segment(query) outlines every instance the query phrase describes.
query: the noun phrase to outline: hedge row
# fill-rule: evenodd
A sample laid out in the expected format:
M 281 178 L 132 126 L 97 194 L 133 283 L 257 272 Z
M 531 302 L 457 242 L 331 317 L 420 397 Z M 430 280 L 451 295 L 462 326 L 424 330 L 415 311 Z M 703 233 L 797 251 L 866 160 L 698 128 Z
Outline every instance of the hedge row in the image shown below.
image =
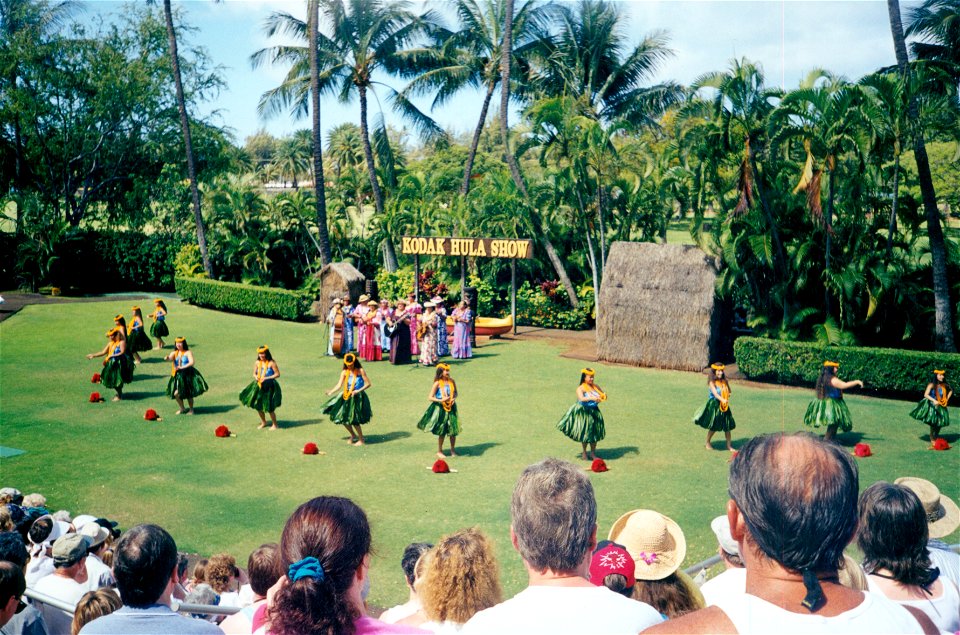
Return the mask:
M 216 281 L 200 278 L 189 278 L 177 276 L 175 280 L 176 291 L 180 298 L 198 306 L 239 313 L 294 321 L 303 319 L 311 314 L 312 298 L 301 292 L 229 282 Z
M 825 359 L 840 363 L 839 375 L 843 380 L 862 379 L 867 390 L 899 395 L 918 394 L 931 381 L 933 368 L 946 370 L 948 383 L 960 386 L 960 354 L 931 352 L 881 348 L 824 346 L 816 343 L 782 341 L 741 336 L 735 341 L 734 350 L 739 371 L 751 379 L 797 385 L 814 385 Z

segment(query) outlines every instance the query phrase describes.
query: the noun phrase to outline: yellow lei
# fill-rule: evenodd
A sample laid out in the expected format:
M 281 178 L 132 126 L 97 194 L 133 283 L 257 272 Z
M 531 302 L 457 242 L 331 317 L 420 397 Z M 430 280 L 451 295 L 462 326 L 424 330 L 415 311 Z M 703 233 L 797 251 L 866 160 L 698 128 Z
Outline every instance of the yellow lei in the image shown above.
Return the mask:
M 355 386 L 359 377 L 359 373 L 347 370 L 348 371 L 343 371 L 347 376 L 345 378 L 343 390 L 343 399 L 345 400 L 349 398 L 354 386 Z
M 589 384 L 585 382 L 581 384 L 580 388 L 582 388 L 586 396 L 589 396 L 590 392 L 598 394 L 597 401 L 601 402 L 606 401 L 607 397 L 605 393 L 600 390 L 595 384 Z
M 258 386 L 262 388 L 262 382 L 266 377 L 266 373 L 269 368 L 269 361 L 262 361 L 258 360 L 256 363 L 256 371 L 255 373 L 257 381 Z
M 449 397 L 442 399 L 441 404 L 445 412 L 451 412 L 454 401 L 454 385 L 452 381 L 440 379 L 442 380 L 438 380 L 438 391 L 442 397 L 446 393 Z
M 935 399 L 938 405 L 942 407 L 947 407 L 948 403 L 947 394 L 945 389 L 943 386 L 937 385 L 934 390 Z
M 729 401 L 730 391 L 728 383 L 725 380 L 721 382 L 717 382 L 720 391 L 721 399 L 719 404 L 719 408 L 721 412 L 727 412 L 729 408 Z
M 181 357 L 185 354 L 185 351 L 176 350 L 174 353 L 175 356 L 172 365 L 171 376 L 175 376 L 179 366 L 179 361 Z

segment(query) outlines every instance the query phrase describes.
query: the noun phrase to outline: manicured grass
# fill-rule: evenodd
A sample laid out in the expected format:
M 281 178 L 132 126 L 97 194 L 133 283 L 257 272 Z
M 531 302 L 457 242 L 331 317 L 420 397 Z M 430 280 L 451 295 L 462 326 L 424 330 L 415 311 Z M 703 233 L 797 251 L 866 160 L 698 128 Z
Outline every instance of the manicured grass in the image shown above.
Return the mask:
M 550 455 L 577 461 L 580 448 L 553 428 L 572 402 L 582 362 L 561 357 L 559 348 L 540 340 L 482 342 L 473 361 L 452 362 L 464 427 L 458 449 L 464 456 L 449 461 L 457 474 L 435 475 L 426 468 L 434 462 L 435 438 L 416 429 L 434 373 L 433 369 L 367 364 L 375 420 L 364 429 L 370 443 L 365 449 L 347 446 L 345 432 L 319 414 L 327 390 L 335 384 L 341 363 L 324 355 L 323 327 L 216 313 L 170 301 L 171 336 L 186 335 L 212 391 L 197 400 L 197 416 L 173 416 L 176 405 L 163 394 L 171 366 L 149 351 L 122 403 L 87 403 L 90 391 L 110 392 L 89 382 L 101 364 L 83 356 L 100 348 L 115 313 L 129 314 L 129 301 L 31 306 L 0 325 L 0 445 L 27 450 L 26 454 L 0 461 L 1 484 L 44 493 L 54 508 L 109 516 L 125 526 L 153 521 L 169 529 L 183 550 L 205 554 L 228 551 L 244 563 L 249 552 L 261 543 L 278 540 L 285 519 L 299 503 L 323 493 L 350 496 L 365 508 L 373 525 L 375 551 L 371 603 L 386 607 L 406 597 L 398 566 L 403 547 L 412 540 L 436 540 L 441 534 L 476 524 L 496 541 L 507 596 L 524 586 L 525 574 L 508 538 L 510 492 L 522 467 Z M 640 507 L 656 509 L 679 521 L 688 539 L 687 565 L 711 555 L 717 548 L 708 521 L 724 512 L 729 454 L 703 449 L 704 432 L 690 421 L 707 392 L 703 375 L 600 364 L 596 380 L 611 397 L 603 407 L 608 435 L 599 448 L 611 471 L 590 476 L 597 492 L 601 538 L 621 512 Z M 960 448 L 941 453 L 927 450 L 925 427 L 906 416 L 913 404 L 850 394 L 847 399 L 857 427 L 841 441 L 870 443 L 876 456 L 859 460 L 862 486 L 908 474 L 930 479 L 955 500 L 960 496 Z M 735 440 L 762 432 L 798 430 L 812 390 L 735 384 L 732 405 L 738 423 Z M 257 414 L 239 404 L 237 394 L 250 380 L 257 345 L 268 343 L 279 364 L 284 398 L 280 431 L 256 430 Z M 299 452 L 305 442 L 315 441 L 326 456 L 305 456 Z M 238 437 L 218 440 L 212 431 L 220 424 L 228 425 Z M 158 410 L 164 421 L 152 423 L 141 418 L 148 407 Z M 960 422 L 955 421 L 946 438 L 956 444 Z

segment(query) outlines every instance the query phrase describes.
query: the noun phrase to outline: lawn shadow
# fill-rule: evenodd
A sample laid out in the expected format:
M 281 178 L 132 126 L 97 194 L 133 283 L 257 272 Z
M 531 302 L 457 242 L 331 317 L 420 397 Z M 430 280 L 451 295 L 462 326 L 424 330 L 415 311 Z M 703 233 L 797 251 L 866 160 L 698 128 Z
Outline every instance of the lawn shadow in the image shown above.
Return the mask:
M 278 417 L 278 425 L 281 429 L 301 427 L 310 425 L 323 423 L 327 419 L 322 419 L 316 418 L 312 419 L 292 420 L 286 420 Z M 268 426 L 270 425 L 269 420 L 269 414 L 268 417 Z
M 140 392 L 124 391 L 122 400 L 127 401 L 136 401 L 158 397 L 166 396 L 166 391 L 144 392 Z M 172 399 L 170 403 L 173 403 Z
M 235 405 L 204 406 L 198 406 L 194 408 L 195 414 L 220 414 L 231 411 L 239 407 L 239 404 Z
M 940 432 L 939 437 L 950 443 L 956 443 L 960 438 L 960 433 L 946 433 Z M 928 441 L 932 443 L 932 439 L 931 439 L 929 434 L 925 434 L 918 437 L 919 439 Z
M 408 431 L 392 431 L 392 432 L 381 434 L 365 434 L 364 439 L 367 444 L 375 444 L 386 443 L 397 440 L 407 438 L 412 436 L 412 433 Z
M 635 455 L 639 454 L 639 450 L 638 446 L 622 446 L 606 448 L 608 447 L 597 448 L 597 456 L 606 460 L 620 459 L 627 455 Z
M 489 442 L 480 443 L 469 445 L 458 445 L 456 451 L 459 456 L 470 457 L 477 456 L 481 456 L 489 449 L 496 446 L 502 445 L 501 443 Z
M 852 447 L 861 442 L 867 436 L 861 432 L 839 432 L 834 438 L 837 444 L 846 447 Z
M 710 449 L 716 451 L 726 451 L 726 444 L 725 440 L 722 436 L 719 440 L 715 438 L 710 441 Z M 745 439 L 737 439 L 731 441 L 731 446 L 736 451 L 746 443 L 750 438 Z

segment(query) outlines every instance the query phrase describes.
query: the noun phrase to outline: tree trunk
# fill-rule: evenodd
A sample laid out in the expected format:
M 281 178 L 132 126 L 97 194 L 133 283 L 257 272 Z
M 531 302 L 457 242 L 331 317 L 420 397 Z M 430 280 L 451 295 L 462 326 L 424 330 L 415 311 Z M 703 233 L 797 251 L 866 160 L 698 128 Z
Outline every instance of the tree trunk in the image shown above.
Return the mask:
M 469 193 L 472 170 L 483 127 L 486 120 L 488 110 L 496 84 L 492 81 L 488 86 L 482 107 L 478 123 L 474 133 L 465 168 L 464 175 L 464 179 L 461 188 L 461 195 L 465 196 Z
M 169 44 L 169 48 L 176 93 L 176 97 L 185 147 L 185 151 L 198 244 L 201 254 L 204 269 L 208 277 L 214 279 L 214 274 L 208 251 L 201 208 L 196 169 L 192 147 L 192 143 L 179 64 L 177 43 L 172 16 L 171 0 L 164 0 L 163 5 Z
M 504 16 L 504 32 L 502 46 L 502 55 L 500 63 L 501 77 L 500 126 L 504 152 L 504 158 L 510 170 L 514 183 L 528 203 L 531 223 L 536 234 L 542 241 L 549 259 L 574 308 L 579 307 L 579 301 L 575 290 L 556 249 L 544 230 L 543 224 L 538 212 L 530 202 L 528 192 L 521 175 L 517 161 L 510 150 L 509 137 L 508 110 L 510 90 L 510 74 L 512 50 L 512 34 L 514 11 L 514 0 L 505 0 Z
M 598 170 L 597 177 L 597 211 L 600 248 L 600 279 L 602 280 L 606 265 L 606 246 L 605 229 L 603 213 L 603 192 L 602 175 Z M 599 289 L 596 290 L 599 294 Z
M 953 334 L 953 320 L 946 266 L 946 249 L 934 187 L 922 133 L 919 129 L 913 143 L 921 192 L 926 217 L 931 258 L 935 307 L 935 347 L 938 352 L 956 352 Z M 888 10 L 897 63 L 902 77 L 906 80 L 909 75 L 908 59 L 901 20 L 899 0 L 887 0 Z M 915 99 L 911 99 L 908 106 L 908 115 L 911 121 L 919 121 L 919 110 Z
M 752 144 L 749 151 L 749 159 L 762 209 L 766 217 L 775 249 L 774 270 L 780 272 L 781 280 L 787 280 L 787 260 L 775 219 L 767 201 L 758 168 Z M 789 302 L 784 290 L 782 322 L 785 325 L 789 323 Z
M 898 151 L 895 156 L 894 175 L 892 197 L 892 204 L 890 218 L 888 228 L 888 235 L 886 243 L 886 252 L 885 257 L 888 263 L 892 256 L 892 243 L 897 224 L 899 178 L 900 160 L 900 154 Z
M 828 191 L 828 202 L 826 215 L 824 220 L 826 237 L 825 244 L 825 275 L 829 276 L 831 264 L 831 251 L 833 227 L 832 223 L 834 210 L 834 204 L 835 182 L 834 178 L 835 166 L 835 159 L 831 156 L 827 156 L 827 162 L 829 170 Z M 832 310 L 831 294 L 829 285 L 825 283 L 825 290 L 824 303 L 826 316 L 830 317 Z M 841 321 L 841 329 L 843 325 Z
M 332 261 L 332 257 L 327 222 L 327 211 L 326 207 L 324 173 L 323 169 L 319 77 L 318 40 L 319 0 L 308 0 L 308 18 L 309 40 L 308 49 L 310 64 L 310 71 L 312 124 L 313 175 L 315 199 L 315 214 L 319 237 L 318 245 L 321 264 L 326 265 Z
M 358 89 L 360 100 L 361 130 L 365 159 L 376 209 L 378 215 L 382 215 L 384 211 L 384 202 L 383 195 L 378 182 L 372 149 L 370 142 L 367 121 L 367 87 L 360 85 Z M 386 236 L 382 244 L 382 248 L 385 268 L 392 273 L 396 271 L 398 267 L 396 252 L 390 236 Z M 359 211 L 363 223 L 363 210 L 360 206 Z
M 587 242 L 588 250 L 588 261 L 590 265 L 594 288 L 595 310 L 598 317 L 600 308 L 599 302 L 600 278 L 597 269 L 597 260 L 594 252 L 594 248 L 589 226 L 587 222 L 587 215 L 580 192 L 574 184 L 573 188 L 576 194 L 580 213 L 580 217 L 583 223 L 585 237 Z

